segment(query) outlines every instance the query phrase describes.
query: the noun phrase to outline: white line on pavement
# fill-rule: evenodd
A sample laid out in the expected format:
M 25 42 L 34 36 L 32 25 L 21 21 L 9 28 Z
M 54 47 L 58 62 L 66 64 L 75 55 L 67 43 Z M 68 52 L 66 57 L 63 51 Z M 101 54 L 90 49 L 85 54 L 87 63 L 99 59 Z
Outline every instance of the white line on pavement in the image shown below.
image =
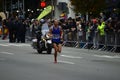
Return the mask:
M 21 44 L 21 46 L 32 46 L 29 44 Z
M 120 56 L 114 56 L 102 55 L 95 55 L 93 56 L 98 57 L 109 58 L 113 59 L 114 58 L 120 58 Z
M 1 53 L 3 54 L 14 55 L 14 53 L 4 52 L 0 52 Z
M 21 47 L 19 46 L 30 46 L 30 44 L 9 44 L 9 45 Z
M 4 44 L 0 44 L 2 46 L 14 46 L 18 47 L 27 46 L 32 46 L 29 44 L 20 44 L 10 43 L 6 43 Z
M 60 61 L 60 63 L 71 64 L 75 64 L 75 63 L 67 61 L 62 61 L 58 60 L 58 64 Z
M 79 59 L 83 57 L 80 57 L 74 56 L 66 55 L 60 55 L 60 56 L 68 58 L 74 58 Z
M 0 44 L 0 46 L 8 46 L 10 45 L 4 44 Z

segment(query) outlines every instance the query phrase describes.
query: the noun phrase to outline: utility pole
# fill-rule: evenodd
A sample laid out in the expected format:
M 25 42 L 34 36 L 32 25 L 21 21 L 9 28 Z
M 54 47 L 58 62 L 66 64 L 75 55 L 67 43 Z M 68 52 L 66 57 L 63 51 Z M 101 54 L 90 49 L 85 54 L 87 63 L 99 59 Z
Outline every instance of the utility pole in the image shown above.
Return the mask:
M 13 1 L 11 0 L 11 5 L 10 3 L 11 7 L 11 15 L 13 12 Z
M 51 0 L 52 11 L 51 14 L 51 18 L 53 18 L 54 12 L 53 11 L 54 5 L 53 0 Z
M 25 7 L 24 2 L 25 4 L 24 0 L 23 1 L 23 8 L 22 13 L 23 11 L 23 16 L 25 19 Z
M 18 0 L 18 10 L 20 10 L 20 1 Z

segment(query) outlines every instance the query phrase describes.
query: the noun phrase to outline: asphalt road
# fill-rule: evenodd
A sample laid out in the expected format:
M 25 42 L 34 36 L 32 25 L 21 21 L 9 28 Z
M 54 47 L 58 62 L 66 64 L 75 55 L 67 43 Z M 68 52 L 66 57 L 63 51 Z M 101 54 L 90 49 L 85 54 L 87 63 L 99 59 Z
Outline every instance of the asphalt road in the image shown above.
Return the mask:
M 115 53 L 111 53 L 99 51 L 95 51 L 83 49 L 79 49 L 73 48 L 63 47 L 62 53 L 58 55 L 58 63 L 56 64 L 53 63 L 53 53 L 48 55 L 49 54 L 45 54 L 45 52 L 42 54 L 38 54 L 30 45 L 30 43 L 20 44 L 22 43 L 8 43 L 8 41 L 6 40 L 4 41 L 0 40 L 0 80 L 120 80 L 120 55 Z

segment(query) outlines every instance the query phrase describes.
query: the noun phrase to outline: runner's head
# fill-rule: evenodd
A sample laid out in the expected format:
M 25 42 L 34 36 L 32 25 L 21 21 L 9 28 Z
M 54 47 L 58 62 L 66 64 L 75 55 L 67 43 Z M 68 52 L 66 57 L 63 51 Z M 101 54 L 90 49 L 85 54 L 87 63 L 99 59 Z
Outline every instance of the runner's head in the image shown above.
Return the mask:
M 56 18 L 54 21 L 54 25 L 57 27 L 59 24 L 59 22 Z

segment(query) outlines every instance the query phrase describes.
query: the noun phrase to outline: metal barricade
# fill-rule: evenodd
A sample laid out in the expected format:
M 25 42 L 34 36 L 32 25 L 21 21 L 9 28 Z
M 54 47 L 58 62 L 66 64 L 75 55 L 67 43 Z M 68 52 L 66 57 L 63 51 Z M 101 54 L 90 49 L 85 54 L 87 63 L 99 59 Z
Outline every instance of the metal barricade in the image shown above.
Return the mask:
M 100 50 L 110 52 L 120 52 L 119 48 L 120 50 L 120 33 L 113 32 L 109 33 L 104 33 L 106 34 L 102 36 L 98 34 L 100 33 L 96 32 L 95 33 L 95 34 L 92 39 L 91 41 L 90 38 L 85 32 L 85 35 L 82 36 L 84 37 L 88 36 L 87 37 L 85 40 L 79 41 L 78 36 L 79 35 L 75 35 L 77 36 L 77 39 L 73 40 L 75 39 L 71 39 L 74 37 L 71 37 L 71 34 L 73 34 L 69 32 L 65 33 L 64 31 L 64 39 L 63 46 L 74 47 L 82 48 L 85 49 Z

